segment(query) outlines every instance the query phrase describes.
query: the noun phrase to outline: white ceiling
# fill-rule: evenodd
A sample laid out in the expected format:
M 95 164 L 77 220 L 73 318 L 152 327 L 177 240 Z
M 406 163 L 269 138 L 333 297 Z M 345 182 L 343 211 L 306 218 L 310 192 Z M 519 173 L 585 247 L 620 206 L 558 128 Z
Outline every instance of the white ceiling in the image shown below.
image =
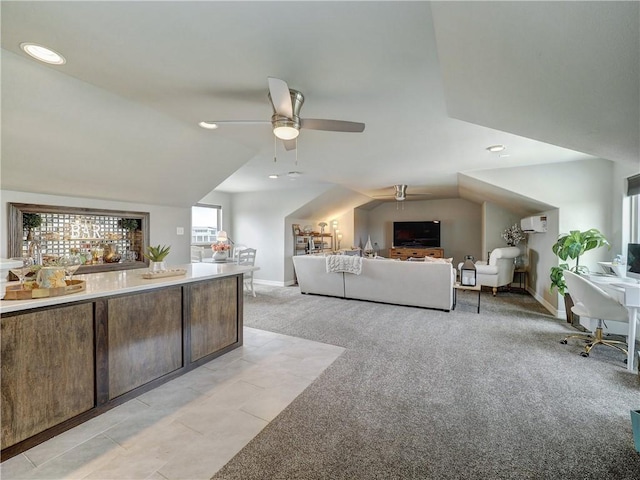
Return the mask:
M 392 184 L 410 184 L 409 193 L 432 192 L 433 199 L 459 196 L 457 173 L 480 169 L 587 159 L 593 155 L 619 162 L 639 163 L 639 12 L 637 2 L 517 2 L 211 2 L 2 2 L 2 188 L 189 207 L 215 188 L 229 192 L 258 191 L 332 183 L 368 195 L 393 194 Z M 233 125 L 209 131 L 196 126 L 200 120 L 269 120 L 272 112 L 267 96 L 267 76 L 279 77 L 306 96 L 301 117 L 363 121 L 367 126 L 363 134 L 302 130 L 297 155 L 278 146 L 274 163 L 274 138 L 268 125 Z M 62 66 L 46 66 L 28 58 L 18 46 L 27 41 L 43 44 L 64 54 L 68 62 Z M 509 158 L 486 152 L 485 146 L 505 143 Z M 267 178 L 268 173 L 285 174 L 293 169 L 304 174 L 294 182 L 284 175 L 274 181 Z

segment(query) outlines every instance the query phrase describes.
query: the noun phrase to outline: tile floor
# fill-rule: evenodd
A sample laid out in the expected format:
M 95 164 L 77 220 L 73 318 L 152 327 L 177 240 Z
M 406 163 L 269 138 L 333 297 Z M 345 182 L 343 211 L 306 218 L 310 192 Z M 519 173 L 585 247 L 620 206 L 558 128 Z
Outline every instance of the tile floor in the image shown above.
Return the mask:
M 172 479 L 189 480 L 208 479 L 238 452 L 327 368 L 343 352 L 343 348 L 245 327 L 243 346 L 185 375 L 140 396 L 54 438 L 2 463 L 0 467 L 0 475 L 3 480 L 32 479 L 87 479 L 104 480 L 127 479 Z

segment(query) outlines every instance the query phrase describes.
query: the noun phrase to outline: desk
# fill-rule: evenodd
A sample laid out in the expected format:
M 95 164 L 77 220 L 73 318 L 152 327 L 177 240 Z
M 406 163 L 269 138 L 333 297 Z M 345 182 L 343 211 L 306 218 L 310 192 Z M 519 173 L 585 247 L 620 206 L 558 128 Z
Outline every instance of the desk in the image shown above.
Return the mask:
M 633 372 L 635 363 L 635 350 L 637 323 L 639 319 L 638 310 L 640 310 L 640 284 L 636 283 L 625 283 L 621 278 L 613 277 L 616 280 L 606 279 L 602 279 L 596 276 L 589 276 L 589 280 L 596 284 L 628 309 L 629 317 L 629 321 L 627 339 L 628 350 L 627 365 L 627 370 Z
M 458 282 L 454 283 L 453 298 L 453 306 L 452 310 L 455 310 L 457 302 L 457 290 L 470 290 L 478 292 L 478 297 L 477 312 L 479 315 L 480 309 L 480 305 L 481 285 L 471 286 L 462 285 Z

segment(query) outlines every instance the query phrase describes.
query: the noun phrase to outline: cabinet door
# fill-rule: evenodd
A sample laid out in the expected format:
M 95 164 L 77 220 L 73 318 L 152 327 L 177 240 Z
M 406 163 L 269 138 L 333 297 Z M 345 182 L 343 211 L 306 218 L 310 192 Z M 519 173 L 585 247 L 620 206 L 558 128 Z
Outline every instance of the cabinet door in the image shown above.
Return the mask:
M 182 367 L 182 292 L 180 286 L 150 292 L 113 298 L 108 300 L 109 398 L 114 398 Z
M 94 406 L 94 342 L 93 304 L 87 303 L 6 317 L 1 319 L 1 387 L 2 449 L 6 448 L 88 410 Z
M 218 351 L 238 341 L 238 277 L 227 277 L 211 281 L 193 284 L 189 286 L 190 292 L 190 303 L 189 307 L 190 317 L 191 357 L 192 362 Z

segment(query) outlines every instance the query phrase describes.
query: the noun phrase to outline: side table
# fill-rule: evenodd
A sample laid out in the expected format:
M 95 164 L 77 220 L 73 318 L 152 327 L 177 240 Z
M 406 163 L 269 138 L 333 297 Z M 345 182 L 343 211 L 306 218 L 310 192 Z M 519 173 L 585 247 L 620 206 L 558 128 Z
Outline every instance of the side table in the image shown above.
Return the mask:
M 480 303 L 481 289 L 481 285 L 471 286 L 462 285 L 458 282 L 454 283 L 453 300 L 453 310 L 455 310 L 457 302 L 457 290 L 466 290 L 477 291 L 478 293 L 477 313 L 480 314 Z
M 516 276 L 517 276 L 518 280 L 519 289 L 525 291 L 527 291 L 528 276 L 528 268 L 524 267 L 520 267 L 522 268 L 516 268 L 514 271 L 514 281 Z

